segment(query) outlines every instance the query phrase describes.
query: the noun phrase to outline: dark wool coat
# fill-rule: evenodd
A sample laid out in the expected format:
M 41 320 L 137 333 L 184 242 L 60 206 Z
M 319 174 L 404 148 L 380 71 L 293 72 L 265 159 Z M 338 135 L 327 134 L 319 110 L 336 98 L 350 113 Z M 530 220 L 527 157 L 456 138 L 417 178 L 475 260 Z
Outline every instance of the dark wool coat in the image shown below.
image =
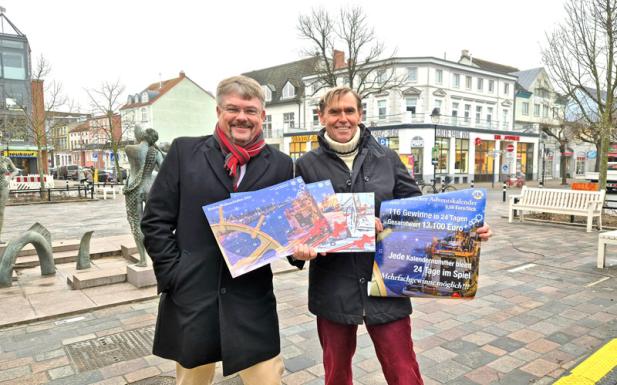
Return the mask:
M 381 324 L 397 320 L 412 314 L 411 301 L 407 298 L 385 298 L 369 297 L 367 293 L 367 282 L 371 279 L 374 257 L 374 253 L 357 253 L 335 253 L 319 256 L 310 262 L 309 275 L 309 310 L 314 314 L 332 321 L 344 324 L 360 324 L 365 320 L 367 324 Z M 364 125 L 360 125 L 361 133 L 360 146 L 351 172 L 342 160 L 330 149 L 324 138 L 325 129 L 321 130 L 318 136 L 320 147 L 305 154 L 296 163 L 296 176 L 302 176 L 306 184 L 330 178 L 336 193 L 351 192 L 375 192 L 375 210 L 378 217 L 381 201 L 422 195 L 420 190 L 396 152 L 379 144 Z M 293 263 L 300 267 L 303 261 L 298 261 Z
M 279 331 L 271 269 L 269 265 L 232 279 L 201 206 L 229 198 L 232 189 L 232 180 L 224 168 L 224 157 L 214 138 L 210 136 L 196 138 L 179 138 L 174 140 L 150 192 L 141 226 L 147 251 L 152 259 L 158 287 L 161 294 L 153 350 L 155 355 L 176 361 L 186 368 L 191 368 L 211 362 L 222 361 L 224 374 L 228 375 L 278 355 L 280 351 Z M 248 162 L 245 174 L 239 186 L 239 192 L 257 190 L 293 178 L 293 163 L 288 156 L 266 145 L 262 152 Z

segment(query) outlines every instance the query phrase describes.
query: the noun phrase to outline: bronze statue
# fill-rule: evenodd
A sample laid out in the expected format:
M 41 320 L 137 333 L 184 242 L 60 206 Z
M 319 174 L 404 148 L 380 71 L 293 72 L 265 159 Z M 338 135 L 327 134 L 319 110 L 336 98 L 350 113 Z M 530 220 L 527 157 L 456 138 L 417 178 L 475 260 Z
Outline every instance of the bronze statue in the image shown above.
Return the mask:
M 143 234 L 140 227 L 141 220 L 145 203 L 154 179 L 152 174 L 154 170 L 159 168 L 162 163 L 164 157 L 163 153 L 155 144 L 158 139 L 158 133 L 153 129 L 142 130 L 140 126 L 135 126 L 135 139 L 137 144 L 125 146 L 125 151 L 129 161 L 130 167 L 130 172 L 128 176 L 124 190 L 126 205 L 127 217 L 139 254 L 140 259 L 136 266 L 144 267 L 147 266 L 146 254 L 143 242 Z
M 9 190 L 9 184 L 10 178 L 17 174 L 18 171 L 12 161 L 9 157 L 0 156 L 0 235 L 1 237 L 4 215 L 4 211 L 7 200 L 8 202 Z M 6 243 L 0 239 L 0 244 Z

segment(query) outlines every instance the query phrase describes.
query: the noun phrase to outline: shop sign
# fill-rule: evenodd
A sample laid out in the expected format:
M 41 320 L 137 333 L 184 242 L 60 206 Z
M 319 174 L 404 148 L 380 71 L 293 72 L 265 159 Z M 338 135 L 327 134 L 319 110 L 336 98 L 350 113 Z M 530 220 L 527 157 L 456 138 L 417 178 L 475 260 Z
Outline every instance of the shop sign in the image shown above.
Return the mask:
M 317 139 L 317 135 L 301 135 L 297 136 L 292 136 L 291 138 L 291 142 L 294 143 L 303 143 L 311 141 L 311 142 L 315 142 L 319 139 Z
M 384 137 L 382 138 L 394 137 L 398 137 L 399 135 L 399 130 L 397 129 L 387 129 L 385 130 L 379 130 L 371 131 L 371 133 L 375 138 L 379 138 Z
M 516 141 L 520 141 L 520 136 L 512 135 L 503 135 L 498 134 L 494 135 L 494 137 L 495 140 L 501 140 Z
M 9 152 L 8 153 L 10 157 L 19 158 L 36 158 L 37 156 L 37 151 L 17 150 L 9 150 Z M 6 156 L 6 151 L 7 150 L 3 151 L 3 156 Z
M 467 131 L 463 131 L 447 129 L 437 129 L 436 132 L 436 136 L 439 137 L 455 138 L 460 139 L 469 139 L 469 132 Z
M 420 148 L 424 147 L 424 142 L 423 138 L 419 136 L 416 136 L 412 138 L 411 143 L 411 148 Z
M 590 159 L 595 159 L 597 156 L 597 151 L 592 150 L 587 152 L 587 158 Z

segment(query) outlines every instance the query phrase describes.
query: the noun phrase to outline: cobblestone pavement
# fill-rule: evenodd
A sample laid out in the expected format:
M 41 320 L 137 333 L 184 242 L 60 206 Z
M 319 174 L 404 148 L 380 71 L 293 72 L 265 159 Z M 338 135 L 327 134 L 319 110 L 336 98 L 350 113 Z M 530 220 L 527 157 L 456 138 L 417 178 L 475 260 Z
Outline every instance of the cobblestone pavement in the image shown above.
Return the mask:
M 479 290 L 475 299 L 470 301 L 415 299 L 412 323 L 415 347 L 426 384 L 549 384 L 617 335 L 617 247 L 608 247 L 607 269 L 596 269 L 597 232 L 586 233 L 584 227 L 530 222 L 507 224 L 506 207 L 496 190 L 491 193 L 487 217 L 496 234 L 482 249 Z M 174 363 L 148 355 L 157 308 L 156 299 L 117 306 L 4 329 L 0 329 L 0 385 L 17 384 L 125 384 L 159 376 L 173 376 Z M 323 384 L 323 369 L 314 318 L 306 309 L 307 271 L 296 271 L 275 276 L 282 341 L 282 351 L 286 367 L 284 384 Z M 42 214 L 41 221 L 48 220 L 53 235 L 84 231 L 78 212 L 87 213 L 97 208 L 106 217 L 122 217 L 119 202 L 101 202 L 54 205 L 52 215 Z M 355 384 L 386 384 L 369 337 L 361 327 L 354 362 Z M 110 220 L 100 230 L 114 236 L 124 225 Z M 24 206 L 9 207 L 8 218 L 14 226 L 29 227 L 11 216 Z M 222 378 L 219 370 L 215 382 L 219 384 L 240 384 L 238 377 Z M 52 220 L 55 215 L 73 219 L 59 223 Z M 99 224 L 94 220 L 88 220 L 88 224 Z M 29 205 L 26 212 L 37 208 Z

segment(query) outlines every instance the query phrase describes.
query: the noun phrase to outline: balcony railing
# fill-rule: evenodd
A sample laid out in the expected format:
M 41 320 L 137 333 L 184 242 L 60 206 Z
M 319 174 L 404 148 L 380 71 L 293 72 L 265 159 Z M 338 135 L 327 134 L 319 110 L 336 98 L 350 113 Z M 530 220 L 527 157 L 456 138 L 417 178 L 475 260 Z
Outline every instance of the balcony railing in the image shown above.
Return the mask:
M 377 127 L 400 124 L 417 124 L 434 125 L 430 114 L 405 112 L 406 113 L 377 116 L 365 116 L 362 122 L 369 127 Z M 438 125 L 458 127 L 463 127 L 476 128 L 490 130 L 508 130 L 512 129 L 510 121 L 502 121 L 481 119 L 477 120 L 476 118 L 460 116 L 440 115 Z M 311 122 L 305 126 L 298 126 L 291 128 L 286 127 L 282 130 L 270 130 L 269 134 L 266 129 L 263 135 L 267 138 L 276 138 L 279 134 L 281 137 L 283 133 L 292 133 L 294 134 L 318 131 L 322 125 L 316 125 Z

